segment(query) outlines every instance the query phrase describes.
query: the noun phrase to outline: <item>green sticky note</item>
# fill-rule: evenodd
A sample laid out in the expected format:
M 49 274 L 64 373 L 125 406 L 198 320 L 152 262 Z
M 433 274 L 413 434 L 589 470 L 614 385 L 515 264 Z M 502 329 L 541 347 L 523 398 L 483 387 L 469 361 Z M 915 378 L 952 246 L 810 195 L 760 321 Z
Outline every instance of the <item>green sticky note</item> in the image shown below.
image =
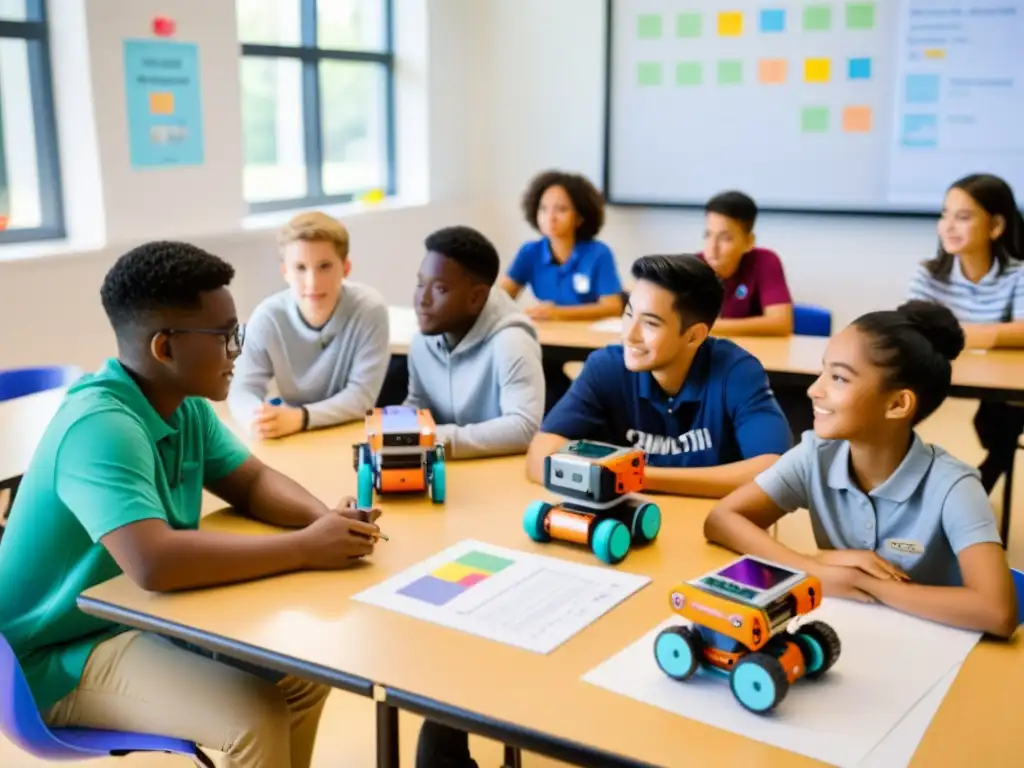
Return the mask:
M 832 20 L 832 9 L 830 5 L 824 4 L 811 5 L 806 6 L 803 13 L 803 29 L 806 31 L 826 31 L 831 28 Z
M 742 62 L 737 60 L 720 60 L 717 66 L 717 76 L 719 85 L 742 84 Z
M 659 62 L 643 62 L 638 65 L 638 83 L 642 86 L 656 86 L 662 84 L 662 64 Z
M 875 4 L 868 2 L 852 2 L 846 4 L 846 25 L 848 29 L 855 30 L 872 30 L 875 26 Z
M 702 84 L 702 66 L 700 62 L 692 61 L 686 62 L 678 62 L 676 66 L 676 84 L 680 86 L 694 86 Z
M 812 133 L 827 132 L 829 129 L 829 109 L 826 107 L 806 107 L 802 109 L 801 119 L 802 131 Z
M 659 39 L 662 34 L 662 16 L 659 14 L 640 14 L 637 19 L 637 34 L 640 39 Z
M 678 13 L 676 21 L 676 35 L 680 38 L 697 38 L 701 36 L 702 28 L 701 13 L 688 12 L 686 13 Z

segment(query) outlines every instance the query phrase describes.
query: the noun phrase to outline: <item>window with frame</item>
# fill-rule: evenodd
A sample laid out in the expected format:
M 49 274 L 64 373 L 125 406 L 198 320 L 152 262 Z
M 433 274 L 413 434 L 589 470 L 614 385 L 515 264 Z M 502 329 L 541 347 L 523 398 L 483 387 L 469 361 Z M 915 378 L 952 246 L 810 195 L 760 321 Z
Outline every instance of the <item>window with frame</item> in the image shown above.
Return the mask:
M 237 19 L 242 48 L 241 79 L 244 158 L 244 196 L 254 212 L 350 201 L 370 192 L 395 193 L 394 68 L 392 22 L 393 0 L 236 0 Z
M 0 0 L 0 244 L 64 237 L 64 230 L 58 150 L 51 78 L 48 33 L 43 0 Z

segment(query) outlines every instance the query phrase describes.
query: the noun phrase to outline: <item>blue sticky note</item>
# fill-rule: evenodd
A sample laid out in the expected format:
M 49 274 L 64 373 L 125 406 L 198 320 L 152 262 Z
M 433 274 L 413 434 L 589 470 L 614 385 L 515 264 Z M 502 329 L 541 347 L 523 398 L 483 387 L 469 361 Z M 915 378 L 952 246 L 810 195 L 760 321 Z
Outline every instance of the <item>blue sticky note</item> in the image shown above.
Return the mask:
M 850 58 L 848 64 L 848 75 L 850 80 L 871 79 L 872 64 L 870 58 Z
M 902 118 L 902 144 L 909 148 L 935 148 L 938 144 L 938 117 L 934 114 L 904 114 Z
M 939 75 L 923 74 L 911 74 L 906 77 L 905 84 L 905 101 L 910 104 L 932 104 L 940 101 L 941 83 Z
M 760 13 L 760 31 L 763 33 L 781 33 L 785 31 L 786 11 L 782 9 L 763 9 Z

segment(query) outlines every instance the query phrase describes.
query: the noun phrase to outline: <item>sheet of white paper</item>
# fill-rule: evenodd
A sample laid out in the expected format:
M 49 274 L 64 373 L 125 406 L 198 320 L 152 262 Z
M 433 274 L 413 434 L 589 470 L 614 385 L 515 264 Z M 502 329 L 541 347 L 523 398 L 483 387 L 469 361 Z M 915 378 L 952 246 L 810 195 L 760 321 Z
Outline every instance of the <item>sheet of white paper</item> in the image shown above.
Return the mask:
M 650 582 L 649 578 L 602 567 L 584 565 L 468 540 L 460 542 L 395 576 L 356 595 L 353 599 L 535 652 L 549 653 L 615 606 Z
M 856 766 L 880 743 L 939 681 L 964 660 L 979 638 L 979 634 L 948 628 L 880 607 L 827 598 L 812 617 L 829 623 L 839 635 L 842 645 L 841 657 L 827 675 L 816 681 L 801 680 L 790 688 L 786 698 L 768 717 L 748 713 L 734 698 L 726 680 L 712 673 L 699 673 L 683 684 L 666 677 L 654 661 L 653 644 L 659 630 L 674 623 L 687 623 L 679 617 L 671 617 L 638 641 L 583 676 L 584 681 L 692 719 L 838 766 Z
M 934 716 L 938 711 L 946 694 L 953 683 L 962 665 L 958 664 L 929 691 L 886 738 L 872 750 L 862 762 L 858 764 L 858 768 L 904 768 L 909 765 Z
M 598 332 L 615 333 L 621 332 L 622 326 L 622 319 L 619 317 L 610 317 L 595 322 L 591 324 L 590 329 Z

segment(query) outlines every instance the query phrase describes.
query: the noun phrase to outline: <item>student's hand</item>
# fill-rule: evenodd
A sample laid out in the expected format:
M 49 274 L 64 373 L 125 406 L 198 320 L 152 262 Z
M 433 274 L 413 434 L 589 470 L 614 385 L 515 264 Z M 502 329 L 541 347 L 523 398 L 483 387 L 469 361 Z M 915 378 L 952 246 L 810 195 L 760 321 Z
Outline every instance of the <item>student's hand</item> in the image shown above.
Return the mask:
M 527 316 L 535 320 L 551 320 L 555 319 L 557 308 L 553 302 L 547 301 L 542 301 L 537 304 L 526 307 L 524 311 Z
M 332 512 L 321 517 L 299 532 L 304 550 L 304 560 L 307 568 L 314 570 L 332 570 L 348 567 L 357 559 L 372 554 L 379 530 L 375 524 L 359 521 L 337 512 Z
M 833 597 L 868 603 L 876 601 L 864 588 L 864 583 L 872 578 L 859 569 L 845 566 L 823 566 L 814 572 L 821 581 L 824 597 Z
M 994 348 L 997 342 L 998 328 L 997 324 L 964 324 L 962 327 L 964 331 L 965 339 L 965 347 L 968 349 L 979 349 L 986 350 Z
M 378 518 L 382 515 L 382 511 L 376 508 L 370 509 L 364 509 L 358 508 L 356 498 L 351 496 L 345 496 L 333 510 L 337 513 L 350 519 L 371 523 L 375 523 Z
M 302 409 L 283 405 L 271 405 L 267 403 L 262 403 L 257 412 L 253 421 L 252 429 L 254 436 L 264 439 L 271 439 L 284 437 L 301 431 L 304 418 Z
M 815 557 L 816 561 L 824 565 L 857 569 L 869 576 L 886 580 L 909 581 L 909 576 L 899 568 L 880 557 L 874 551 L 858 550 L 827 550 L 820 553 Z

